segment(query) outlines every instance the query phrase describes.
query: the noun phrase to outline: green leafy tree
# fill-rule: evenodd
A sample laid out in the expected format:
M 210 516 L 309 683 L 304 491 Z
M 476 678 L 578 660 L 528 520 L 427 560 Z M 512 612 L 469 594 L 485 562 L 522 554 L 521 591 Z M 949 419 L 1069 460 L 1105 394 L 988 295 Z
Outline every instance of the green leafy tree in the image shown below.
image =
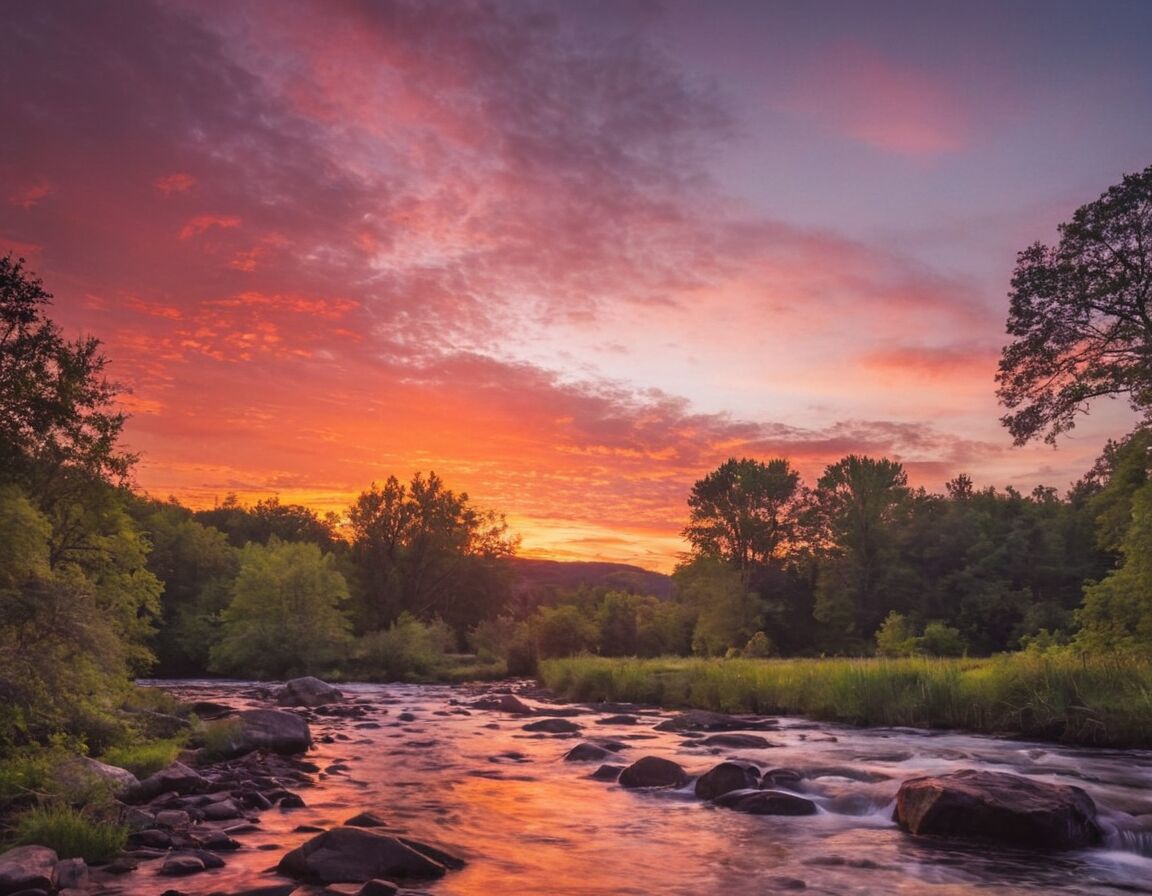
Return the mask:
M 120 388 L 103 376 L 107 361 L 100 350 L 101 342 L 91 337 L 70 341 L 44 313 L 53 296 L 44 290 L 41 281 L 24 270 L 23 261 L 9 255 L 0 257 L 0 468 L 22 485 L 36 501 L 54 490 L 63 471 L 81 472 L 87 478 L 124 481 L 134 458 L 116 445 L 126 416 L 113 406 Z
M 222 637 L 210 652 L 212 671 L 260 677 L 286 677 L 294 674 L 319 673 L 339 658 L 348 647 L 350 624 L 342 606 L 349 596 L 345 579 L 334 567 L 333 558 L 313 543 L 283 542 L 273 536 L 266 546 L 250 542 L 241 552 L 239 570 L 232 589 L 232 600 L 222 614 Z
M 403 611 L 425 620 L 438 617 L 453 627 L 461 639 L 481 620 L 499 615 L 509 594 L 508 572 L 504 561 L 516 551 L 517 539 L 509 534 L 503 517 L 471 507 L 467 494 L 451 492 L 434 472 L 425 477 L 417 473 L 407 487 L 391 476 L 382 487 L 375 485 L 360 495 L 348 513 L 353 558 L 358 572 L 363 599 L 363 626 L 368 629 L 385 627 Z
M 1004 348 L 997 377 L 999 401 L 1011 411 L 1001 419 L 1019 445 L 1041 435 L 1049 443 L 1074 426 L 1077 415 L 1086 412 L 1093 399 L 1108 396 L 1125 396 L 1132 408 L 1148 415 L 1152 408 L 1152 239 L 1152 166 L 1127 176 L 1094 201 L 1081 207 L 1059 229 L 1060 239 L 1055 248 L 1036 243 L 1019 253 L 1012 281 L 1007 331 L 1014 340 Z
M 282 541 L 311 542 L 332 553 L 344 546 L 334 532 L 335 520 L 322 519 L 312 510 L 302 505 L 282 503 L 276 496 L 259 501 L 253 506 L 244 505 L 234 493 L 229 493 L 218 507 L 195 512 L 195 519 L 202 524 L 223 532 L 234 547 L 240 548 L 250 542 L 265 544 L 274 536 Z
M 906 616 L 896 611 L 891 611 L 887 616 L 875 635 L 877 652 L 881 656 L 889 657 L 910 656 L 916 652 L 916 637 L 912 626 Z
M 765 463 L 746 459 L 730 459 L 693 485 L 688 501 L 691 520 L 683 533 L 697 556 L 717 558 L 731 564 L 747 579 L 755 566 L 781 562 L 786 553 L 796 545 L 799 534 L 803 494 L 798 473 L 782 457 Z
M 828 467 L 816 486 L 816 497 L 826 548 L 820 567 L 815 612 L 817 619 L 828 626 L 833 642 L 870 640 L 887 613 L 898 605 L 906 588 L 902 578 L 907 569 L 901 565 L 896 535 L 910 497 L 905 470 L 895 461 L 851 455 Z
M 762 617 L 759 597 L 745 588 L 744 578 L 736 568 L 716 558 L 700 557 L 678 567 L 674 574 L 677 599 L 694 611 L 695 620 L 691 643 L 693 653 L 708 656 L 724 655 L 729 649 L 742 647 L 761 626 Z
M 535 645 L 537 657 L 541 659 L 570 656 L 595 650 L 599 632 L 596 622 L 574 605 L 563 604 L 555 607 L 540 606 L 528 622 Z

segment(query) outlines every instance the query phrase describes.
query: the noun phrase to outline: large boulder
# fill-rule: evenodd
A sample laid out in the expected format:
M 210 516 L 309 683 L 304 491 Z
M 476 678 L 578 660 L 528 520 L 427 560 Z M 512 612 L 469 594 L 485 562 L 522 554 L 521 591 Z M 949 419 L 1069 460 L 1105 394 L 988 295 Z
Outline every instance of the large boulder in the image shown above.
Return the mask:
M 24 890 L 40 890 L 49 891 L 54 889 L 54 872 L 59 858 L 53 849 L 41 846 L 29 845 L 16 847 L 0 854 L 0 896 L 4 896 Z
M 118 798 L 139 785 L 137 777 L 130 771 L 83 756 L 74 756 L 64 761 L 54 770 L 56 782 L 65 792 L 79 796 L 91 794 L 95 791 L 104 792 Z
M 229 756 L 238 756 L 260 749 L 281 754 L 293 754 L 305 752 L 313 743 L 308 725 L 300 716 L 286 711 L 270 709 L 255 709 L 240 712 L 233 718 L 218 723 L 227 734 L 222 752 Z
M 690 779 L 682 767 L 675 762 L 659 757 L 650 756 L 642 758 L 626 768 L 621 773 L 618 779 L 620 786 L 627 788 L 677 788 L 686 785 Z
M 277 867 L 277 872 L 298 879 L 320 883 L 359 882 L 380 878 L 402 880 L 439 878 L 451 867 L 462 867 L 462 862 L 435 848 L 410 840 L 384 835 L 370 830 L 353 827 L 337 827 L 318 835 L 284 856 Z
M 1005 773 L 967 769 L 945 775 L 914 778 L 903 782 L 898 792 L 894 818 L 901 827 L 913 834 L 985 839 L 1017 847 L 1063 850 L 1099 844 L 1102 832 L 1096 821 L 1096 807 L 1091 797 L 1078 787 L 1049 784 Z
M 288 680 L 282 689 L 277 692 L 276 699 L 278 706 L 295 706 L 314 707 L 339 701 L 344 697 L 338 689 L 317 678 L 309 676 Z
M 695 785 L 695 795 L 700 799 L 711 800 L 731 791 L 759 788 L 760 770 L 751 764 L 732 762 L 723 762 L 699 777 Z

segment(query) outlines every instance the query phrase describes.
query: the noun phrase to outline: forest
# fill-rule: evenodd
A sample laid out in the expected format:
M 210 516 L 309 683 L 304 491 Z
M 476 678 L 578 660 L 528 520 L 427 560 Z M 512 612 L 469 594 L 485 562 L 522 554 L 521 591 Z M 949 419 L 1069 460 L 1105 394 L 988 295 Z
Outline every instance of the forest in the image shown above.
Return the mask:
M 457 679 L 532 674 L 541 660 L 578 654 L 647 657 L 987 656 L 1007 651 L 1146 652 L 1152 639 L 1152 486 L 1147 479 L 1152 432 L 1145 424 L 1103 447 L 1098 462 L 1065 494 L 1044 486 L 1025 494 L 954 477 L 941 495 L 913 487 L 895 459 L 848 455 L 806 485 L 787 458 L 730 458 L 697 481 L 685 497 L 684 553 L 669 597 L 606 587 L 526 590 L 518 586 L 512 563 L 519 542 L 498 512 L 478 507 L 432 472 L 370 484 L 342 515 L 322 518 L 308 508 L 271 498 L 247 506 L 231 495 L 217 507 L 197 510 L 139 493 L 131 486 L 134 457 L 121 446 L 120 386 L 105 376 L 107 362 L 97 338 L 67 339 L 48 313 L 52 297 L 18 257 L 0 262 L 0 756 L 65 740 L 96 752 L 132 736 L 118 710 L 136 677 L 213 675 L 270 679 L 310 673 L 334 679 Z M 998 377 L 1005 425 L 1017 441 L 1058 438 L 1101 395 L 1125 396 L 1138 412 L 1152 407 L 1147 273 L 1133 259 L 1151 228 L 1151 167 L 1078 211 L 1053 249 L 1038 244 L 1020 253 L 1011 295 L 1009 335 Z

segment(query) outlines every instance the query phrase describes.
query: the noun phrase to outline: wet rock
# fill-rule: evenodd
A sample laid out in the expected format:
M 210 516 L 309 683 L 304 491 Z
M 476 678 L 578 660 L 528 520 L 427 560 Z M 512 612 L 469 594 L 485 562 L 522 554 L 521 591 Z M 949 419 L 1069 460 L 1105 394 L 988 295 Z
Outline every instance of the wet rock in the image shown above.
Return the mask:
M 198 839 L 202 848 L 213 851 L 232 851 L 242 848 L 239 842 L 222 831 L 217 831 L 198 837 Z
M 206 865 L 198 856 L 187 854 L 177 854 L 166 858 L 158 873 L 168 876 L 184 876 L 206 871 Z
M 154 849 L 166 849 L 172 847 L 172 834 L 168 831 L 157 829 L 146 829 L 130 834 L 128 840 L 129 845 L 135 847 L 142 847 Z
M 605 781 L 617 781 L 625 767 L 616 765 L 604 764 L 589 776 L 594 780 Z
M 566 734 L 580 732 L 581 726 L 566 719 L 562 718 L 549 718 L 524 725 L 523 730 L 531 732 L 538 732 L 558 734 Z
M 229 896 L 291 896 L 297 888 L 296 883 L 285 883 L 279 884 L 265 885 L 247 889 L 233 891 Z
M 394 896 L 399 890 L 398 886 L 389 881 L 374 879 L 364 883 L 355 896 Z
M 234 712 L 233 708 L 227 705 L 211 701 L 196 701 L 190 705 L 191 712 L 202 720 L 207 721 L 224 717 L 230 715 Z
M 724 762 L 714 767 L 699 778 L 695 785 L 695 794 L 699 799 L 712 800 L 731 791 L 739 790 L 758 789 L 760 778 L 759 769 L 750 764 L 731 762 Z
M 171 809 L 157 812 L 155 818 L 155 823 L 158 828 L 177 829 L 187 828 L 191 823 L 191 818 L 188 812 L 183 810 Z
M 123 798 L 126 802 L 138 803 L 147 802 L 164 793 L 186 794 L 201 793 L 209 789 L 210 782 L 198 772 L 177 761 L 170 766 L 146 778 L 124 793 Z
M 472 708 L 502 712 L 521 715 L 534 715 L 536 711 L 512 694 L 485 696 L 469 704 Z
M 572 748 L 563 757 L 564 761 L 575 762 L 589 762 L 593 761 L 600 762 L 614 755 L 613 751 L 607 749 L 600 745 L 592 743 L 581 743 Z
M 900 786 L 894 818 L 901 827 L 913 834 L 986 839 L 1017 847 L 1063 850 L 1099 844 L 1102 834 L 1096 819 L 1096 806 L 1090 797 L 1078 787 L 1049 784 L 1005 773 L 968 769 L 941 776 L 909 779 Z
M 284 856 L 277 867 L 277 872 L 294 878 L 322 883 L 367 881 L 378 878 L 397 879 L 430 879 L 442 877 L 448 869 L 447 865 L 427 853 L 439 851 L 418 843 L 355 827 L 338 827 L 317 836 Z
M 692 742 L 691 744 L 730 749 L 763 749 L 777 746 L 760 735 L 732 733 L 722 733 L 708 736 Z
M 689 777 L 679 764 L 661 757 L 649 756 L 641 759 L 624 769 L 618 780 L 619 785 L 626 788 L 678 788 L 688 783 Z
M 38 889 L 48 891 L 53 889 L 53 874 L 58 861 L 58 855 L 52 849 L 42 846 L 29 845 L 16 847 L 0 854 L 0 894 L 12 894 L 24 890 L 33 890 Z
M 302 808 L 306 806 L 305 801 L 298 795 L 293 793 L 289 793 L 279 799 L 279 809 L 286 810 Z
M 314 707 L 336 702 L 343 700 L 343 695 L 338 689 L 319 679 L 311 676 L 307 676 L 290 680 L 276 694 L 276 703 L 281 706 L 295 706 Z
M 759 785 L 763 789 L 777 789 L 782 788 L 790 790 L 800 790 L 802 786 L 803 775 L 799 771 L 789 768 L 773 768 L 764 772 Z
M 203 819 L 210 821 L 218 821 L 235 819 L 241 816 L 241 811 L 232 799 L 226 799 L 221 801 L 213 803 L 204 807 L 203 812 Z
M 596 724 L 607 725 L 635 725 L 640 721 L 637 716 L 625 714 L 618 714 L 596 720 Z
M 232 755 L 240 755 L 261 749 L 285 755 L 305 752 L 313 744 L 308 724 L 299 716 L 290 712 L 268 709 L 257 709 L 240 712 L 236 717 L 237 729 L 229 739 L 226 752 Z
M 344 822 L 346 826 L 366 828 L 386 827 L 387 823 L 383 818 L 374 812 L 366 811 L 353 816 Z
M 883 773 L 848 767 L 834 766 L 836 767 L 816 767 L 803 769 L 803 774 L 805 778 L 813 779 L 830 777 L 839 778 L 870 784 L 891 780 L 891 776 Z
M 72 889 L 82 889 L 87 886 L 89 877 L 88 866 L 82 858 L 69 858 L 58 862 L 55 867 L 54 874 L 55 885 L 59 890 Z
M 818 808 L 812 801 L 799 796 L 781 791 L 765 790 L 736 790 L 724 794 L 714 800 L 715 805 L 744 813 L 758 815 L 803 816 L 818 814 Z
M 656 730 L 680 732 L 705 731 L 715 732 L 726 731 L 768 730 L 777 727 L 777 720 L 752 717 L 735 716 L 703 710 L 693 709 L 676 715 L 655 726 Z
M 131 858 L 122 856 L 115 859 L 103 867 L 104 872 L 116 875 L 126 874 L 135 871 L 138 867 L 138 862 Z

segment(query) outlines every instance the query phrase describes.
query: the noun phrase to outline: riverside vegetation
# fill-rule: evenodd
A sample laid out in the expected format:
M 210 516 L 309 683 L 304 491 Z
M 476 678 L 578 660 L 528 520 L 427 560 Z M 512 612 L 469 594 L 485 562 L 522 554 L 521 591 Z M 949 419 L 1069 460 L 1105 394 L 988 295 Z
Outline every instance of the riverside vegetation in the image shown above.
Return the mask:
M 98 338 L 67 339 L 46 313 L 52 297 L 17 258 L 0 255 L 0 819 L 12 830 L 66 826 L 69 812 L 103 825 L 97 805 L 59 780 L 62 760 L 81 753 L 130 766 L 163 762 L 188 732 L 164 730 L 164 707 L 144 707 L 132 681 L 141 674 L 413 680 L 540 674 L 555 686 L 684 703 L 798 712 L 867 724 L 949 725 L 1100 743 L 1151 743 L 1147 661 L 1152 649 L 1151 329 L 1144 302 L 1152 287 L 1152 257 L 1139 235 L 1152 231 L 1151 167 L 1078 211 L 1056 247 L 1032 246 L 1019 256 L 999 380 L 1009 430 L 1018 441 L 1060 436 L 1095 395 L 1123 396 L 1144 416 L 1132 433 L 1106 445 L 1096 465 L 1068 491 L 979 488 L 961 473 L 939 495 L 911 487 L 898 460 L 850 455 L 832 464 L 808 487 L 787 459 L 730 458 L 695 483 L 687 497 L 686 552 L 666 594 L 637 593 L 626 584 L 559 590 L 518 588 L 512 563 L 518 542 L 499 514 L 476 507 L 433 473 L 371 484 L 339 519 L 270 497 L 248 506 L 232 495 L 213 509 L 196 510 L 141 494 L 130 487 L 134 457 L 119 444 L 125 417 Z M 608 658 L 670 656 L 697 658 L 642 663 Z

